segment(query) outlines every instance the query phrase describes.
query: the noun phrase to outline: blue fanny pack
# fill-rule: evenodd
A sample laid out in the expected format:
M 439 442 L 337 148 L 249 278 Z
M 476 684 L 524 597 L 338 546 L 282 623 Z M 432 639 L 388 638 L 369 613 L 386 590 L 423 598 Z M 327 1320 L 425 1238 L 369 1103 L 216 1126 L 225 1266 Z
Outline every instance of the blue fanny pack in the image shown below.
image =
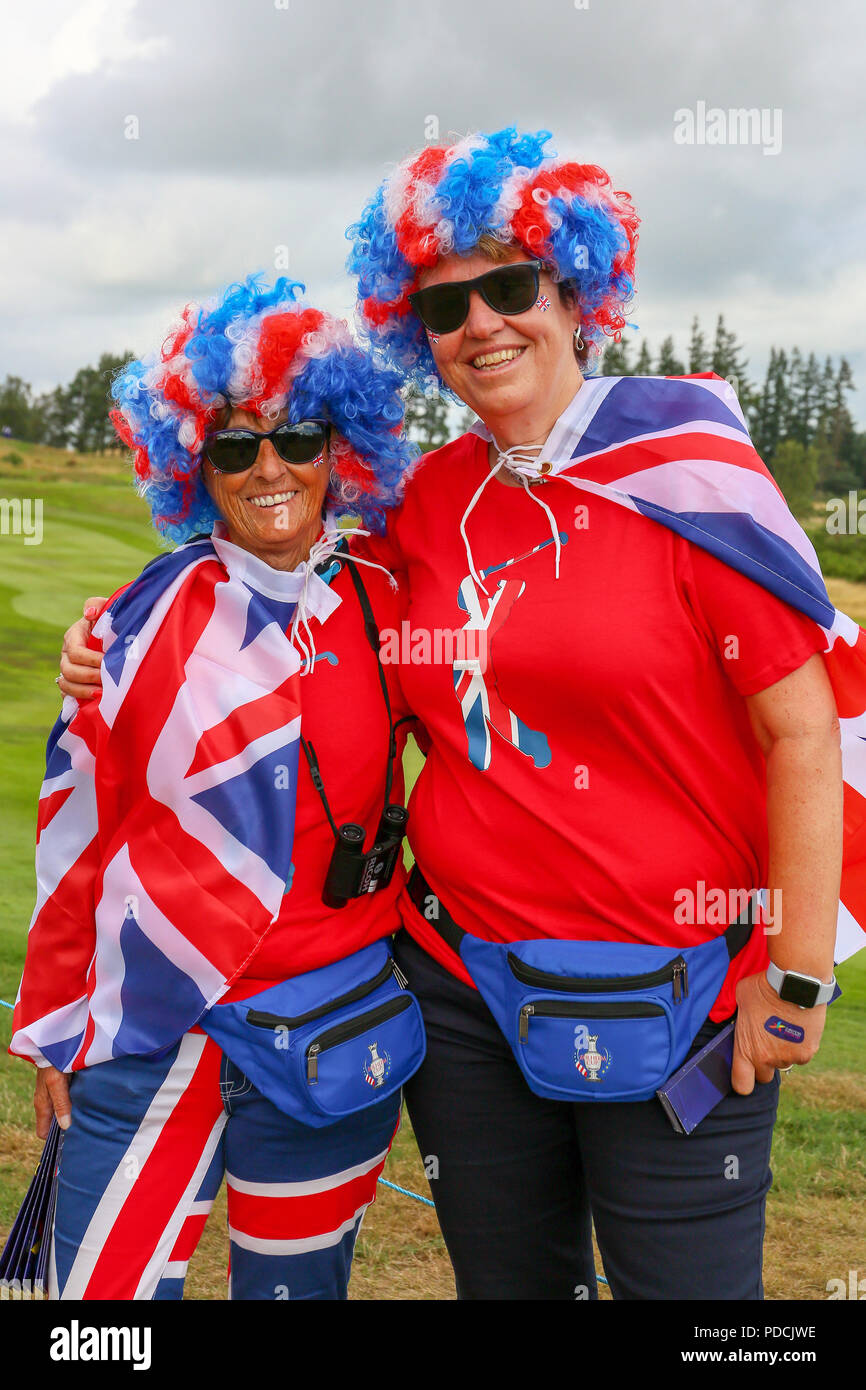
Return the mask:
M 418 1068 L 425 1054 L 426 1039 L 419 1005 L 393 960 L 388 942 L 383 939 L 338 962 L 284 981 L 246 999 L 213 1006 L 200 1021 L 200 1025 L 268 1100 L 292 1118 L 314 1127 L 323 1127 L 394 1094 Z
M 408 892 L 424 917 L 461 958 L 504 1035 L 531 1090 L 539 1096 L 562 1101 L 639 1101 L 649 1099 L 682 1063 L 721 990 L 731 960 L 750 938 L 754 917 L 753 899 L 745 913 L 715 940 L 678 951 L 671 948 L 628 943 L 531 939 L 502 944 L 483 941 L 458 927 L 416 868 L 410 877 Z

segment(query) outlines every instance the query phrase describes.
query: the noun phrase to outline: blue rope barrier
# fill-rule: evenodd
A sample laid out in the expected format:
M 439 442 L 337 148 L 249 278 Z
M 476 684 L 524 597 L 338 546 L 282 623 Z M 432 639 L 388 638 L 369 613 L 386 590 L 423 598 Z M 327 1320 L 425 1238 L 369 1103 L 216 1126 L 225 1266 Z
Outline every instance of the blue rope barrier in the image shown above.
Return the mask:
M 382 1185 L 433 1208 L 435 1204 L 429 1199 L 419 1194 L 413 1192 L 385 1179 L 381 1177 L 378 1180 Z
M 14 1005 L 9 1003 L 1 998 L 0 1000 L 0 1004 L 9 1009 L 14 1011 Z

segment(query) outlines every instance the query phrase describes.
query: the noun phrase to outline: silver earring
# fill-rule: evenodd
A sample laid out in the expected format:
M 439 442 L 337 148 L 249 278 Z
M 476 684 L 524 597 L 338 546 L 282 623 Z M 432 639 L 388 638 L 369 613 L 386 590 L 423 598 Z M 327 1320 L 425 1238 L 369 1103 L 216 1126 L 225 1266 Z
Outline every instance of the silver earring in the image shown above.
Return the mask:
M 574 331 L 573 338 L 574 336 L 574 343 L 575 347 L 578 352 L 582 351 L 584 347 L 584 341 L 582 340 L 580 325 Z

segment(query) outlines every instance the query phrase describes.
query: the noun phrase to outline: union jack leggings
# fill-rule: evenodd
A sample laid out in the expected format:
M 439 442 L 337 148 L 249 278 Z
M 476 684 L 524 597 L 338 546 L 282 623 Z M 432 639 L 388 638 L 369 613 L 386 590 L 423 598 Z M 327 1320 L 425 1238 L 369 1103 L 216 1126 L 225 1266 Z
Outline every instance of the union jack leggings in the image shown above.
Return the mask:
M 64 1137 L 49 1280 L 51 1299 L 169 1300 L 182 1298 L 186 1270 L 223 1177 L 227 1183 L 230 1248 L 229 1297 L 242 1300 L 345 1299 L 355 1241 L 399 1122 L 399 1094 L 320 1130 L 296 1122 L 273 1106 L 202 1031 L 194 1029 L 160 1057 L 122 1057 L 79 1071 L 71 1077 L 72 1122 Z

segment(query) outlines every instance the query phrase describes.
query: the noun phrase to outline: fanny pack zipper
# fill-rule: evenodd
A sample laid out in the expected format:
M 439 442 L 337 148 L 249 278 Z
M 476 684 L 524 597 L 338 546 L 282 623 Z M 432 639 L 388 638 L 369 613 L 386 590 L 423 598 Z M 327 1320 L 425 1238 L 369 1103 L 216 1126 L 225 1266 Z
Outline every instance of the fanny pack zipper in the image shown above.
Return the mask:
M 623 992 L 653 987 L 672 982 L 674 1002 L 678 1003 L 688 995 L 688 966 L 684 958 L 680 956 L 655 972 L 627 977 L 591 978 L 564 977 L 529 966 L 513 953 L 508 951 L 507 956 L 509 967 L 516 978 L 523 983 L 539 988 L 564 992 L 578 993 Z
M 318 1040 L 310 1044 L 306 1051 L 306 1070 L 308 1083 L 312 1084 L 318 1082 L 318 1058 L 321 1053 L 365 1031 L 368 1027 L 376 1025 L 404 1011 L 412 1005 L 412 998 L 407 994 L 388 1001 L 358 1018 L 347 1020 L 333 1027 L 322 1034 Z
M 642 1018 L 664 1015 L 665 1011 L 661 1005 L 650 1003 L 639 1004 L 628 1001 L 610 1001 L 603 1003 L 544 1000 L 522 1005 L 519 1016 L 519 1041 L 526 1044 L 529 1034 L 529 1019 L 533 1016 L 545 1016 L 578 1018 Z
M 401 989 L 406 989 L 406 981 L 393 959 L 391 957 L 374 978 L 335 999 L 298 1016 L 292 1017 L 281 1016 L 251 1009 L 247 1011 L 246 1021 L 254 1027 L 273 1028 L 279 1026 L 290 1028 L 297 1028 L 329 1013 L 334 1012 L 363 998 L 385 983 L 393 973 Z

